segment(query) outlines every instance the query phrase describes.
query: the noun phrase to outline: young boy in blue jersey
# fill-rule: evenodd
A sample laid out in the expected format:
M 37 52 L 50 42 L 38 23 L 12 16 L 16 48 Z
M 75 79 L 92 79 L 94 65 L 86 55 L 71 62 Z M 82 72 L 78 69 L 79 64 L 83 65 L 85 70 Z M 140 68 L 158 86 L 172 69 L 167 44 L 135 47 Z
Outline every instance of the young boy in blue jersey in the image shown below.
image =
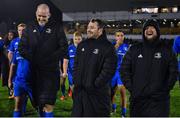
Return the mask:
M 121 80 L 120 75 L 120 71 L 119 73 L 121 63 L 122 61 L 122 59 L 128 49 L 128 44 L 125 44 L 124 41 L 124 33 L 122 31 L 119 31 L 115 32 L 115 41 L 116 39 L 115 46 L 118 58 L 118 63 L 116 72 L 113 78 L 112 77 L 111 86 L 112 90 L 111 92 L 112 108 L 112 112 L 116 112 L 116 108 L 117 106 L 115 102 L 115 95 L 117 90 L 120 91 L 121 97 L 121 102 L 120 100 L 121 106 L 121 110 L 122 108 L 121 115 L 124 116 L 125 116 L 126 112 L 126 90 Z
M 62 74 L 63 78 L 64 78 L 68 76 L 69 83 L 69 87 L 68 96 L 70 97 L 72 96 L 73 84 L 73 79 L 72 75 L 73 71 L 74 59 L 76 54 L 76 50 L 78 45 L 82 40 L 82 34 L 78 32 L 75 32 L 73 35 L 73 44 L 68 47 L 68 57 L 66 57 L 63 61 L 63 76 Z M 60 99 L 63 100 L 64 100 L 65 95 L 64 97 L 65 92 L 65 88 L 64 86 L 64 91 L 62 91 L 63 94 Z
M 180 36 L 177 36 L 174 40 L 173 49 L 177 56 L 178 63 L 178 67 L 179 75 L 178 77 L 179 83 L 180 86 Z
M 12 92 L 13 94 L 12 90 L 9 89 L 8 84 L 9 68 L 9 60 L 7 56 L 8 55 L 8 51 L 10 43 L 13 39 L 17 37 L 16 32 L 13 30 L 9 30 L 9 33 L 8 31 L 7 35 L 4 36 L 2 40 L 0 40 L 1 42 L 0 48 L 1 52 L 0 58 L 1 62 L 1 70 L 2 78 L 1 76 L 2 80 L 2 86 L 6 86 L 8 87 L 9 97 L 7 98 L 12 99 L 14 98 Z
M 17 27 L 18 31 L 18 37 L 14 38 L 10 43 L 8 49 L 8 57 L 9 63 L 11 63 L 13 55 L 17 50 L 18 46 L 18 41 L 19 43 L 20 38 L 22 35 L 22 31 L 24 28 L 22 27 L 25 27 L 25 24 L 21 23 L 23 24 L 19 24 Z M 15 98 L 14 97 L 13 88 L 13 86 L 10 91 L 11 91 L 12 96 L 8 97 L 11 99 Z
M 21 23 L 23 24 L 19 24 L 17 27 L 18 31 L 18 37 L 17 37 L 11 41 L 11 42 L 8 49 L 8 57 L 10 64 L 12 61 L 13 54 L 15 54 L 17 52 L 18 44 L 22 35 L 22 30 L 24 29 L 25 25 L 26 24 Z M 11 89 L 11 90 L 13 94 L 13 86 Z M 12 98 L 14 98 L 14 95 L 12 95 Z
M 30 85 L 31 87 L 30 78 L 30 67 L 29 62 L 20 56 L 18 50 L 17 52 L 18 44 L 22 35 L 23 30 L 26 28 L 26 25 L 22 23 L 18 25 L 18 31 L 19 37 L 13 40 L 13 41 L 9 49 L 9 54 L 12 54 L 10 68 L 8 83 L 9 88 L 12 88 L 12 82 L 13 84 L 14 89 L 15 103 L 15 107 L 13 116 L 15 117 L 18 116 L 22 116 L 22 113 L 25 112 L 26 102 L 27 104 L 27 99 L 26 95 L 27 93 L 32 100 L 32 91 Z

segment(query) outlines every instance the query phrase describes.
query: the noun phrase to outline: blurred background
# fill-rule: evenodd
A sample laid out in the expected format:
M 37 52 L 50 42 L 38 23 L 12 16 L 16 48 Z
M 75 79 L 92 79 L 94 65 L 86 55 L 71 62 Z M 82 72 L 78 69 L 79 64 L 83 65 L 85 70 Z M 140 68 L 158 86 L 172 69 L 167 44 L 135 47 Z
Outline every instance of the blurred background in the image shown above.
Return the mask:
M 35 14 L 36 6 L 42 2 L 46 3 L 50 6 L 53 18 L 64 24 L 64 29 L 67 35 L 68 39 L 72 39 L 72 34 L 77 30 L 82 32 L 86 37 L 86 30 L 88 22 L 92 18 L 98 18 L 104 20 L 106 24 L 106 29 L 109 40 L 113 39 L 113 35 L 116 30 L 120 29 L 126 34 L 126 38 L 129 39 L 136 40 L 141 39 L 142 24 L 148 19 L 157 19 L 159 22 L 162 36 L 160 37 L 163 39 L 173 39 L 176 35 L 180 34 L 180 4 L 179 0 L 105 0 L 107 1 L 101 0 L 52 0 L 1 0 L 0 9 L 0 34 L 4 35 L 9 29 L 16 28 L 16 25 L 21 22 L 26 22 L 30 21 L 35 18 Z

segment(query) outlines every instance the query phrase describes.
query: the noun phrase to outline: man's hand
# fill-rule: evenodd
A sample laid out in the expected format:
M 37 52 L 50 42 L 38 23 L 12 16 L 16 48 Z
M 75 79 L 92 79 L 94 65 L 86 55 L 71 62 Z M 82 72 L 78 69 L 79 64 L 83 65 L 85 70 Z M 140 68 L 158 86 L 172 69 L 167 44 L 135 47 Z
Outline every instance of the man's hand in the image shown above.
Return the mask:
M 9 81 L 8 79 L 8 86 L 11 90 L 12 88 L 12 81 Z
M 63 73 L 62 76 L 64 78 L 65 78 L 69 75 L 67 73 Z

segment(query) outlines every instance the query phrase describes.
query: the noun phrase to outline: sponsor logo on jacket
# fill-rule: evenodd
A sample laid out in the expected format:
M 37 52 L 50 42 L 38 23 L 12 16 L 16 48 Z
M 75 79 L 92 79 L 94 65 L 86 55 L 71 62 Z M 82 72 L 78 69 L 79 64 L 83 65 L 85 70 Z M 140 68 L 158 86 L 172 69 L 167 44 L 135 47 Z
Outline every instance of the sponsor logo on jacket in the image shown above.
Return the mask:
M 94 49 L 93 52 L 94 54 L 98 54 L 99 53 L 99 49 Z
M 162 53 L 158 52 L 154 54 L 154 58 L 159 59 L 163 56 L 160 54 Z
M 52 31 L 50 28 L 47 28 L 46 31 L 46 33 L 50 34 Z
M 140 54 L 139 53 L 138 58 L 143 58 L 143 56 L 144 55 Z
M 83 52 L 86 50 L 83 48 L 80 50 Z

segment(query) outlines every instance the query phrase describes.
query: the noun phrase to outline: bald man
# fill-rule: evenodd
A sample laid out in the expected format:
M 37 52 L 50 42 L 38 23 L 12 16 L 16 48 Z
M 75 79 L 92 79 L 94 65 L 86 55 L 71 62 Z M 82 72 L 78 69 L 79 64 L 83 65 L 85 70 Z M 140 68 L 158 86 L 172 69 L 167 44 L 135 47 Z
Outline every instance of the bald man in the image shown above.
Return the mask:
M 55 104 L 57 92 L 59 88 L 59 78 L 60 74 L 59 69 L 59 60 L 64 57 L 65 53 L 66 55 L 68 51 L 68 45 L 65 34 L 63 28 L 63 27 L 59 22 L 52 19 L 53 18 L 50 19 L 51 15 L 50 10 L 47 4 L 41 4 L 37 6 L 36 17 L 36 21 L 31 23 L 27 26 L 27 30 L 24 32 L 23 37 L 19 44 L 19 51 L 22 56 L 27 59 L 31 62 L 32 75 L 33 83 L 33 93 L 35 101 L 36 106 L 39 110 L 39 113 L 41 117 L 49 117 L 53 116 L 53 109 Z

